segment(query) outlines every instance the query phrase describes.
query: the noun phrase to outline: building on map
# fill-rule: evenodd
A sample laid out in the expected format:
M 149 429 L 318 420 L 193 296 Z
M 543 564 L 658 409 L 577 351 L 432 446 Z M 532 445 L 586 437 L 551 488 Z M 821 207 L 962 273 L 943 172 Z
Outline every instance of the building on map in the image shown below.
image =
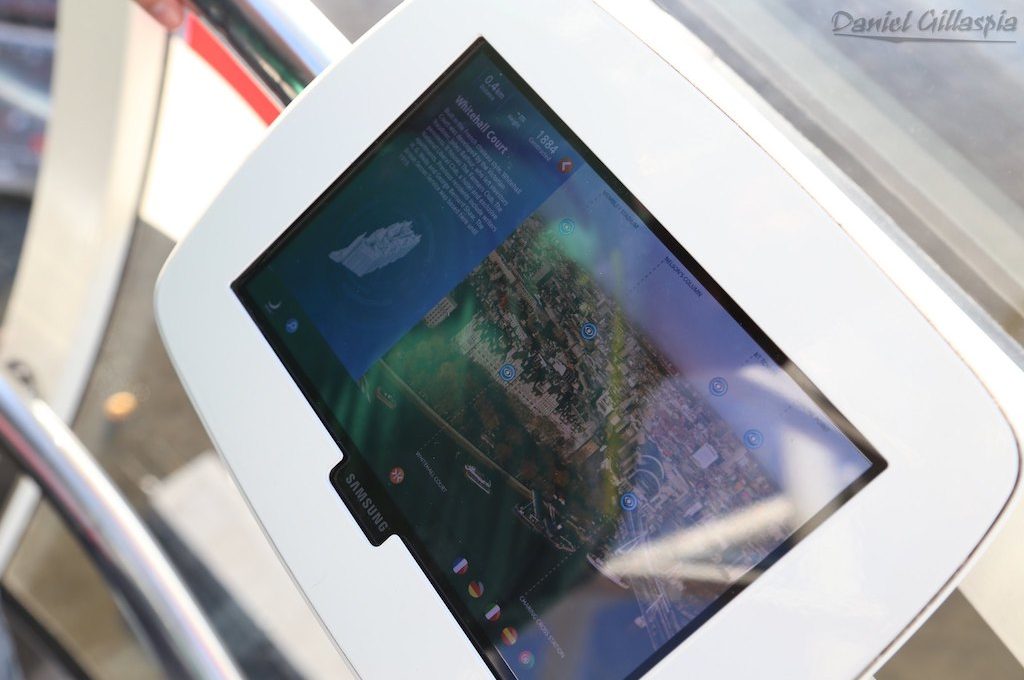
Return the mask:
M 457 307 L 456 303 L 449 297 L 445 296 L 430 310 L 427 313 L 424 318 L 424 322 L 427 327 L 433 328 L 439 325 L 448 318 Z
M 721 458 L 715 448 L 708 443 L 705 443 L 694 452 L 692 456 L 693 461 L 702 469 L 707 469 Z

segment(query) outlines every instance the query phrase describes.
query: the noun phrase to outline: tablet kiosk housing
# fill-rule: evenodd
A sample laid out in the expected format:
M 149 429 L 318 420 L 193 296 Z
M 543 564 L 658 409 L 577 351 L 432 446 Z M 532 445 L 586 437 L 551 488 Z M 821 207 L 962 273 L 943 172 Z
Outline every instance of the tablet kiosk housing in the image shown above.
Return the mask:
M 368 677 L 398 677 L 427 669 L 457 676 L 626 678 L 659 672 L 702 676 L 852 677 L 868 669 L 949 582 L 1005 508 L 1016 483 L 1018 460 L 1014 436 L 982 386 L 937 333 L 817 203 L 742 130 L 632 34 L 591 3 L 526 1 L 499 8 L 460 0 L 417 0 L 392 15 L 296 101 L 174 254 L 158 283 L 157 307 L 162 333 L 198 411 L 285 564 L 356 670 Z

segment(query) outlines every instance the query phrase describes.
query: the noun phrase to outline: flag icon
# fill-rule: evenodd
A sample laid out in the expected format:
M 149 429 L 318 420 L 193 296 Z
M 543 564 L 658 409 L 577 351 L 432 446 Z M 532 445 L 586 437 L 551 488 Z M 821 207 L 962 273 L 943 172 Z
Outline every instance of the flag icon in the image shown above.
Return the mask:
M 472 581 L 468 587 L 468 591 L 470 595 L 474 598 L 478 598 L 482 596 L 484 592 L 484 588 L 482 583 L 478 581 Z
M 458 558 L 454 564 L 453 569 L 454 574 L 462 575 L 468 571 L 468 561 L 464 558 Z
M 518 639 L 518 635 L 516 629 L 510 626 L 503 629 L 501 633 L 501 638 L 505 645 L 510 646 L 514 645 Z
M 495 603 L 485 614 L 485 618 L 489 621 L 493 622 L 499 620 L 501 613 L 500 607 Z

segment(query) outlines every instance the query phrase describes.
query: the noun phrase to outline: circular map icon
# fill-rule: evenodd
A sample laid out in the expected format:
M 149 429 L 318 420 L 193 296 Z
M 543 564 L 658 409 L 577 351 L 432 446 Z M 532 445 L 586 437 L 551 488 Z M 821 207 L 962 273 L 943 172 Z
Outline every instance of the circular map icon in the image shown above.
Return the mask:
M 498 370 L 499 377 L 506 382 L 511 382 L 517 376 L 517 369 L 511 364 L 505 364 Z
M 743 442 L 748 449 L 758 449 L 764 444 L 764 436 L 759 430 L 751 429 L 745 432 L 743 436 Z
M 728 383 L 723 377 L 714 377 L 709 383 L 709 390 L 712 395 L 718 397 L 725 395 L 728 391 L 729 388 Z

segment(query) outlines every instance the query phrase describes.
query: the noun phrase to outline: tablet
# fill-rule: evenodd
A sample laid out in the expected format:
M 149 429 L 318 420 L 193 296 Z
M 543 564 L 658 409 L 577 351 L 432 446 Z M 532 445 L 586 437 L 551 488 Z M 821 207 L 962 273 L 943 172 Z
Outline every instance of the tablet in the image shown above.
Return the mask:
M 333 485 L 374 546 L 394 534 L 404 542 L 492 670 L 502 677 L 637 677 L 663 657 L 883 469 L 886 462 L 487 42 L 481 38 L 232 286 L 337 443 L 343 457 L 332 474 Z
M 950 584 L 1003 511 L 1017 482 L 1017 444 L 990 397 L 941 337 L 804 190 L 677 72 L 589 1 L 551 5 L 532 0 L 500 11 L 462 0 L 408 2 L 299 98 L 176 252 L 162 275 L 156 299 L 161 331 L 197 409 L 288 569 L 357 671 L 370 678 L 418 674 L 515 678 L 636 678 L 647 674 L 849 678 L 870 669 Z M 450 18 L 428 36 L 418 29 L 439 12 Z

